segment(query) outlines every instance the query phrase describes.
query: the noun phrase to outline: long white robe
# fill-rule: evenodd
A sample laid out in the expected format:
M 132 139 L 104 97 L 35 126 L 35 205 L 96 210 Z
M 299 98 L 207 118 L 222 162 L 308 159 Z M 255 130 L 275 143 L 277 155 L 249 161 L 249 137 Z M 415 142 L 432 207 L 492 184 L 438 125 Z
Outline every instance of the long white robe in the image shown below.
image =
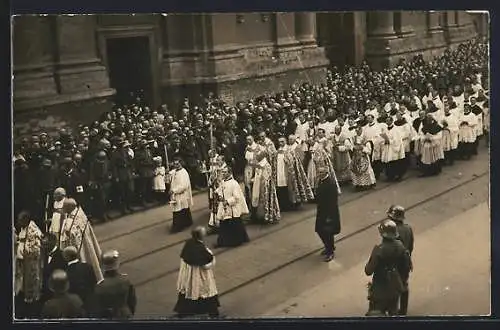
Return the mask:
M 171 185 L 170 189 L 172 194 L 172 204 L 173 212 L 178 212 L 184 209 L 192 207 L 193 203 L 191 184 L 189 175 L 186 169 L 182 168 L 179 170 L 174 170 L 170 171 Z
M 31 220 L 27 227 L 20 230 L 19 236 L 15 234 L 15 229 L 13 229 L 15 246 L 15 263 L 14 267 L 15 273 L 14 291 L 16 295 L 21 291 L 24 293 L 24 300 L 29 303 L 40 300 L 41 295 L 41 291 L 43 283 L 41 249 L 42 241 L 42 233 L 34 222 Z
M 238 218 L 245 214 L 249 213 L 248 207 L 246 203 L 245 197 L 238 182 L 232 178 L 229 180 L 223 181 L 216 191 L 221 197 L 222 195 L 224 201 L 219 202 L 217 218 L 219 220 L 226 220 L 234 218 Z
M 405 150 L 402 137 L 399 130 L 395 126 L 390 129 L 386 126 L 382 130 L 382 134 L 386 134 L 388 138 L 387 143 L 383 142 L 381 160 L 383 163 L 387 163 L 405 158 Z
M 95 275 L 98 282 L 102 280 L 103 278 L 99 260 L 102 253 L 100 246 L 93 230 L 93 228 L 82 208 L 76 208 L 69 214 L 65 214 L 63 219 L 60 243 L 61 250 L 69 246 L 72 246 L 78 249 L 81 261 L 87 263 L 92 266 Z
M 459 123 L 457 116 L 451 113 L 447 116 L 445 115 L 443 119 L 447 124 L 447 126 L 444 126 L 442 133 L 442 143 L 443 151 L 449 151 L 457 149 L 458 145 L 458 141 Z
M 49 232 L 55 235 L 57 239 L 58 241 L 59 239 L 61 228 L 61 217 L 63 213 L 63 210 L 62 210 L 65 199 L 64 197 L 61 201 L 54 201 L 53 208 L 53 213 L 50 227 L 49 228 Z
M 411 141 L 415 138 L 416 133 L 412 125 L 407 121 L 405 124 L 399 126 L 395 125 L 395 127 L 399 132 L 403 141 L 405 152 L 406 153 L 410 152 L 410 145 Z
M 254 174 L 254 168 L 252 164 L 253 164 L 257 150 L 259 149 L 259 147 L 255 142 L 251 145 L 247 147 L 245 151 L 245 156 L 246 164 L 244 170 L 244 183 L 246 187 L 250 189 L 252 185 L 252 181 Z
M 469 143 L 473 143 L 477 140 L 475 128 L 477 124 L 477 116 L 471 112 L 467 114 L 463 114 L 459 119 L 459 142 Z M 461 124 L 465 122 L 468 124 Z
M 366 125 L 363 131 L 363 133 L 367 139 L 367 140 L 373 142 L 372 161 L 377 161 L 381 159 L 382 148 L 383 140 L 380 136 L 382 128 L 387 125 L 374 122 L 374 123 Z
M 218 294 L 213 267 L 215 264 L 215 256 L 210 264 L 202 266 L 192 266 L 188 264 L 181 258 L 177 286 L 177 292 L 184 295 L 185 299 L 195 300 L 213 297 Z M 213 255 L 212 251 L 207 248 L 208 252 Z

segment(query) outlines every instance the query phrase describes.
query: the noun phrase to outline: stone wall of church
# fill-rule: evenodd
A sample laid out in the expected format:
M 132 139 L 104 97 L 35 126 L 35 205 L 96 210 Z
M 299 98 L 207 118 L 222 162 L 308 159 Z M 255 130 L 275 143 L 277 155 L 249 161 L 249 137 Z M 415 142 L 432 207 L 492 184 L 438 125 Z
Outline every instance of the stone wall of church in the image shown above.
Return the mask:
M 417 54 L 422 54 L 425 59 L 430 59 L 442 53 L 445 48 L 452 47 L 462 42 L 475 38 L 478 34 L 471 15 L 464 11 L 381 11 L 366 13 L 367 26 L 366 59 L 374 67 L 379 69 L 396 64 L 402 59 L 408 59 Z
M 211 91 L 218 94 L 229 103 L 257 96 L 269 91 L 280 91 L 295 83 L 308 82 L 323 83 L 327 65 L 359 64 L 365 59 L 379 69 L 420 52 L 429 57 L 463 41 L 488 32 L 488 23 L 483 16 L 474 16 L 462 11 L 436 12 L 359 12 L 329 13 L 264 13 L 135 15 L 18 16 L 13 19 L 14 115 L 15 126 L 21 133 L 40 129 L 49 130 L 61 124 L 95 120 L 101 113 L 111 107 L 111 99 L 115 92 L 110 86 L 106 42 L 110 38 L 135 37 L 148 37 L 154 107 L 166 102 L 175 107 L 186 95 L 195 100 Z

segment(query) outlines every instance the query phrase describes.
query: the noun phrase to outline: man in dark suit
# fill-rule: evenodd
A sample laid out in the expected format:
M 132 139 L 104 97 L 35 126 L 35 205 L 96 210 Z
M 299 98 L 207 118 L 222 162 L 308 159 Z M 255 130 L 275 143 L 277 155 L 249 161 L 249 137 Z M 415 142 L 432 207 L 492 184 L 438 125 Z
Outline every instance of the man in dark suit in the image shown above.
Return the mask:
M 57 236 L 52 233 L 48 233 L 44 239 L 44 248 L 45 256 L 43 259 L 44 263 L 43 268 L 43 275 L 42 298 L 42 302 L 45 302 L 51 298 L 52 294 L 49 288 L 49 280 L 53 272 L 58 269 L 65 270 L 66 268 L 66 263 L 64 259 L 61 251 L 58 246 Z
M 331 261 L 334 257 L 335 246 L 334 245 L 334 236 L 340 233 L 341 229 L 340 216 L 338 205 L 338 199 L 339 191 L 334 178 L 331 178 L 328 167 L 318 167 L 318 175 L 320 179 L 316 194 L 317 208 L 315 230 L 322 241 L 324 245 L 324 249 L 321 254 L 325 257 L 324 261 L 327 262 Z
M 53 297 L 44 304 L 41 315 L 43 319 L 82 318 L 86 315 L 83 309 L 83 304 L 80 298 L 74 294 L 68 293 L 69 284 L 68 277 L 65 271 L 58 269 L 52 273 L 49 283 L 50 289 L 53 293 Z
M 84 309 L 88 310 L 89 299 L 93 293 L 97 281 L 93 269 L 89 264 L 81 262 L 78 258 L 78 250 L 73 246 L 68 246 L 63 251 L 63 257 L 67 264 L 66 270 L 70 286 L 68 292 L 79 296 L 83 303 Z

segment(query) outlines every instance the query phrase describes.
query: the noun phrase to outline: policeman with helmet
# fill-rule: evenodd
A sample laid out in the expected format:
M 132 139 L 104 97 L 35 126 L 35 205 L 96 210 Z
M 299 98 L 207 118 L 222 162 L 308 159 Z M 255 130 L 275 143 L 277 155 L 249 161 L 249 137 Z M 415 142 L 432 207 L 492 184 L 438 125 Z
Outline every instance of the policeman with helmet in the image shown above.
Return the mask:
M 410 256 L 408 251 L 400 240 L 396 223 L 392 220 L 385 220 L 379 225 L 378 229 L 383 241 L 374 247 L 371 254 L 368 262 L 365 267 L 365 274 L 368 276 L 373 276 L 369 288 L 369 293 L 368 297 L 369 303 L 369 310 L 367 315 L 372 315 L 375 311 L 390 316 L 398 314 L 398 303 L 401 295 L 405 290 L 405 283 L 407 283 L 411 265 Z
M 136 306 L 136 296 L 134 287 L 125 274 L 118 273 L 120 264 L 118 251 L 114 250 L 106 251 L 102 256 L 102 267 L 104 278 L 101 282 L 97 284 L 94 294 L 94 311 L 95 317 L 107 319 L 129 319 L 134 315 Z
M 405 210 L 403 206 L 397 205 L 393 205 L 389 207 L 387 212 L 387 216 L 396 224 L 399 237 L 398 237 L 408 251 L 411 258 L 414 246 L 414 238 L 413 231 L 410 225 L 404 222 L 405 218 Z M 405 284 L 405 291 L 401 295 L 400 300 L 399 315 L 407 315 L 408 302 L 409 298 L 408 281 L 403 284 Z M 412 264 L 410 264 L 410 270 L 412 270 Z

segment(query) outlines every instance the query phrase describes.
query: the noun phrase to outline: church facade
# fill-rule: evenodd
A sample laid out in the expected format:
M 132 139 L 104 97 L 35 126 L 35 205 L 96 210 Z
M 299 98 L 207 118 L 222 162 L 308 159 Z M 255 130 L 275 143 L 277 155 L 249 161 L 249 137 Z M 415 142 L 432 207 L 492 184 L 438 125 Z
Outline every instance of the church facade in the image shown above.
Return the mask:
M 119 97 L 125 98 L 133 90 L 142 89 L 149 104 L 156 107 L 164 103 L 175 106 L 187 96 L 194 100 L 212 91 L 229 103 L 288 88 L 290 84 L 303 82 L 320 83 L 324 81 L 327 66 L 357 65 L 365 60 L 378 69 L 394 64 L 401 59 L 420 53 L 429 58 L 458 43 L 488 33 L 488 17 L 484 14 L 473 14 L 463 11 L 378 11 L 372 12 L 313 13 L 309 12 L 291 13 L 146 14 L 136 15 L 72 15 L 18 16 L 13 19 L 13 63 L 14 79 L 13 94 L 14 124 L 19 133 L 83 121 L 88 123 L 110 108 L 112 99 Z

